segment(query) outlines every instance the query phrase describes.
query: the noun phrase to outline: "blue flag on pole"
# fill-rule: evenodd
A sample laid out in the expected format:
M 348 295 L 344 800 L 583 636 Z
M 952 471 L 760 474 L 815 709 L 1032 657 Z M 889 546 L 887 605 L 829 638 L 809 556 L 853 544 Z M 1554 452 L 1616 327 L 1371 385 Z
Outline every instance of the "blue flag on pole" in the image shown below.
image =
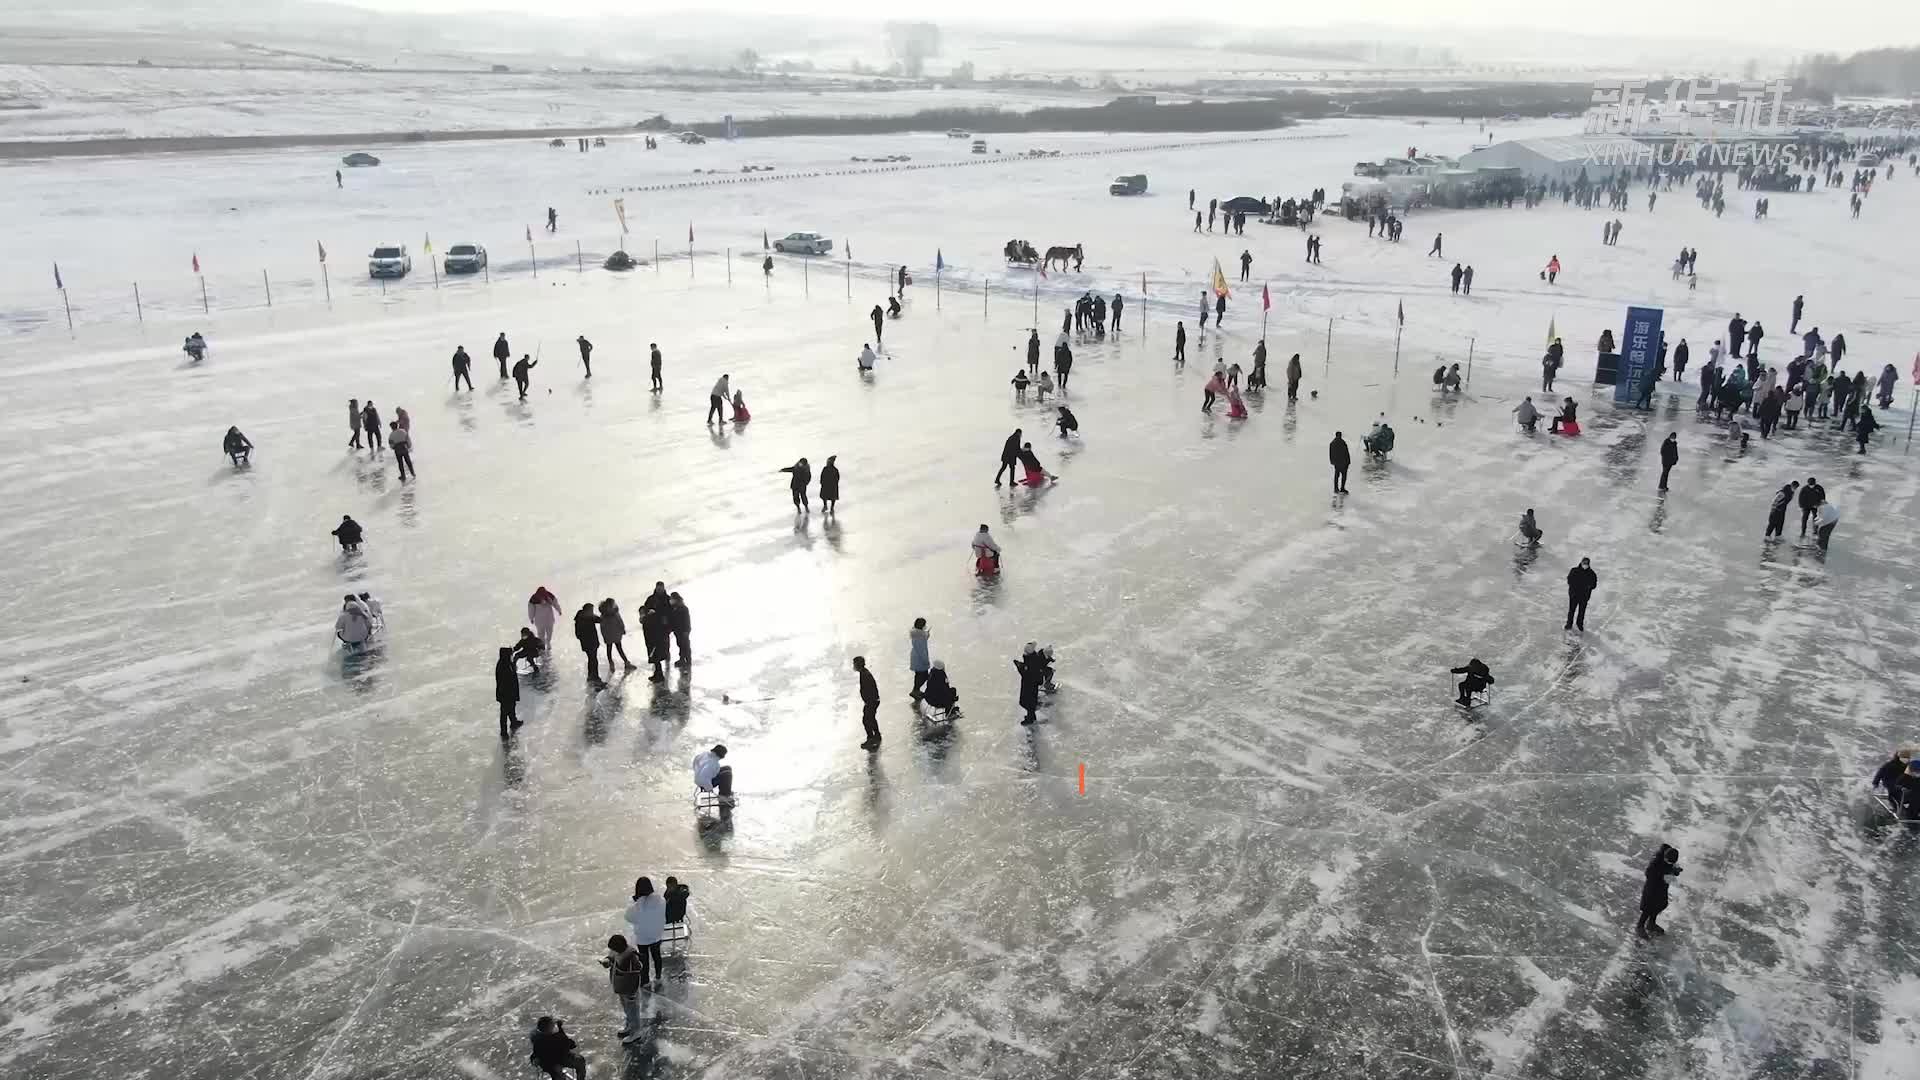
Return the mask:
M 944 267 L 944 261 L 942 252 L 937 248 L 936 257 L 936 271 L 943 271 Z
M 57 261 L 53 264 L 53 269 L 56 285 L 56 289 L 64 290 L 64 286 L 61 274 L 58 266 Z

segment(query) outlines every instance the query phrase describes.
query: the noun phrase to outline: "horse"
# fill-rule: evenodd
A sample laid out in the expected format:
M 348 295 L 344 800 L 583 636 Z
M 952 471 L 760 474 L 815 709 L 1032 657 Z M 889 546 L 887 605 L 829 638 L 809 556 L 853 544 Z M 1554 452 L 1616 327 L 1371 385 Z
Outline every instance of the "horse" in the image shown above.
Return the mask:
M 1065 271 L 1070 260 L 1073 264 L 1074 271 L 1079 273 L 1084 257 L 1082 245 L 1077 244 L 1071 247 L 1053 246 L 1048 248 L 1042 260 L 1043 264 L 1050 267 L 1057 261 L 1061 271 Z

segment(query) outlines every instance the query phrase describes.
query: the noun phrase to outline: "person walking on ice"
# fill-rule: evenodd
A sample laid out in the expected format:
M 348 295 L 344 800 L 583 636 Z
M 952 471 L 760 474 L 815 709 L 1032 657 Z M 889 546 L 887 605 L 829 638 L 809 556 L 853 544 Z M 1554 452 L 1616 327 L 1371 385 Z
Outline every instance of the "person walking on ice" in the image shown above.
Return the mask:
M 499 379 L 503 381 L 509 378 L 509 360 L 511 356 L 511 349 L 506 334 L 502 331 L 497 337 L 492 349 L 492 353 L 498 363 L 499 371 Z
M 584 335 L 579 335 L 576 339 L 585 373 L 584 378 L 591 379 L 591 356 L 594 346 Z
M 1565 629 L 1584 631 L 1584 618 L 1590 596 L 1597 587 L 1597 574 L 1592 570 L 1590 558 L 1582 557 L 1579 565 L 1569 571 L 1567 577 L 1569 600 Z
M 793 503 L 797 513 L 805 514 L 810 512 L 807 490 L 812 477 L 810 465 L 805 457 L 801 457 L 794 465 L 783 468 L 779 471 L 790 474 L 790 490 Z
M 1443 251 L 1443 234 L 1437 232 L 1427 256 L 1444 258 Z
M 713 387 L 710 393 L 710 406 L 706 422 L 710 425 L 714 423 L 716 419 L 724 421 L 725 417 L 724 408 L 730 399 L 729 375 L 723 373 Z
M 879 749 L 882 739 L 877 720 L 877 711 L 880 701 L 877 684 L 867 667 L 863 656 L 855 656 L 851 664 L 858 675 L 858 687 L 862 705 L 862 725 L 867 739 L 860 744 L 861 749 L 871 751 Z
M 520 400 L 525 400 L 530 384 L 530 372 L 539 362 L 524 354 L 522 358 L 513 365 L 512 374 Z

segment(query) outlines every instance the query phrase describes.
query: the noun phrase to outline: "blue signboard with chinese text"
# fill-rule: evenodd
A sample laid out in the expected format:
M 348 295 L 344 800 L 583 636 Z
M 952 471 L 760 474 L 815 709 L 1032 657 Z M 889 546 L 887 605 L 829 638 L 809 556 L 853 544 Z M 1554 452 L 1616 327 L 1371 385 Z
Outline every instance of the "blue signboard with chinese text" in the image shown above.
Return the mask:
M 1658 360 L 1664 309 L 1629 306 L 1621 342 L 1621 362 L 1620 377 L 1615 386 L 1615 403 L 1630 405 L 1637 403 L 1654 378 Z

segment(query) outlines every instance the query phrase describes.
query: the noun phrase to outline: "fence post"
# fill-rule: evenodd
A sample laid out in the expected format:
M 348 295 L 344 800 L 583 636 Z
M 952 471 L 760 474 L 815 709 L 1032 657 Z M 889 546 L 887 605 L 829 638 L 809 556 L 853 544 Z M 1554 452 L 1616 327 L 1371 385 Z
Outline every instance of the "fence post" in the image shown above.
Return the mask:
M 270 279 L 267 270 L 263 268 L 262 275 L 267 307 L 272 308 L 272 303 Z
M 144 324 L 144 312 L 137 280 L 133 284 L 133 288 L 136 305 L 136 312 L 138 321 Z

